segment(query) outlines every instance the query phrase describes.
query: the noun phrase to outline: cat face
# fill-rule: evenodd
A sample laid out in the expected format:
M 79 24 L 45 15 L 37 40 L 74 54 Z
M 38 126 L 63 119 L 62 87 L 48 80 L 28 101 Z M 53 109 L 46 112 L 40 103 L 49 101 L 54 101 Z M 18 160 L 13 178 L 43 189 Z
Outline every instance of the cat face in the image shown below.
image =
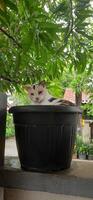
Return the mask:
M 30 85 L 26 86 L 26 90 L 28 91 L 28 94 L 30 98 L 32 101 L 33 102 L 37 104 L 42 103 L 40 102 L 44 101 L 46 93 L 46 88 L 44 82 L 43 81 L 38 84 L 35 84 L 31 86 Z

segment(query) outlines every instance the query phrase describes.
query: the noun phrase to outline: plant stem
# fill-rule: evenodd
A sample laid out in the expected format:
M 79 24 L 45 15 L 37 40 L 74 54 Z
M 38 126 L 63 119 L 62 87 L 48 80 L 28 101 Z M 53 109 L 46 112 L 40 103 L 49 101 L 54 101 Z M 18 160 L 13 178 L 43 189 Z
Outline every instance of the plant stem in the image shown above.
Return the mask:
M 2 28 L 0 26 L 0 31 L 3 33 L 9 38 L 19 47 L 22 49 L 22 47 L 15 39 L 15 38 L 8 33 Z
M 12 83 L 15 82 L 15 83 L 19 83 L 19 81 L 13 80 L 9 77 L 6 77 L 2 75 L 0 76 L 0 80 L 4 80 Z

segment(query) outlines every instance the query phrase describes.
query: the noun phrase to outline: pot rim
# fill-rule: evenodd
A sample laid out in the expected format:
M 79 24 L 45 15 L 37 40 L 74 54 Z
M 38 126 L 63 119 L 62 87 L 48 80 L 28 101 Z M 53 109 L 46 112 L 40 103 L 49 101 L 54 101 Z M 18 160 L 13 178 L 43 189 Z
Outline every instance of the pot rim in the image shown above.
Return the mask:
M 18 113 L 23 112 L 21 113 L 26 112 L 58 112 L 71 113 L 69 112 L 75 113 L 82 114 L 82 111 L 76 106 L 65 106 L 61 105 L 63 106 L 59 105 L 61 106 L 57 105 L 22 105 L 20 106 L 14 106 L 9 109 L 9 113 Z

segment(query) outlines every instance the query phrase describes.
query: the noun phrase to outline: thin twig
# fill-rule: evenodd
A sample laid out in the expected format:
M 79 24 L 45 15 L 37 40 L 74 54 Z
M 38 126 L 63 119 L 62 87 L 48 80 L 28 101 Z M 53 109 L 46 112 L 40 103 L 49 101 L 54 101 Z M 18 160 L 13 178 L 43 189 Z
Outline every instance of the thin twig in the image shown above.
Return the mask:
M 2 28 L 0 26 L 0 31 L 3 33 L 9 38 L 18 46 L 21 48 L 23 47 L 15 40 L 15 38 L 8 33 Z

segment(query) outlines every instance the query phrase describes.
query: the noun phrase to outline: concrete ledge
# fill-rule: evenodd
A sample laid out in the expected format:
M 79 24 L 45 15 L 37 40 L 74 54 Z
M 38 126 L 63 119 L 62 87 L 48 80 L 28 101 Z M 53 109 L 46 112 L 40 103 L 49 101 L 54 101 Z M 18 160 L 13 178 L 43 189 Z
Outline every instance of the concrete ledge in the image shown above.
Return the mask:
M 0 186 L 13 189 L 13 188 L 17 189 L 33 191 L 45 192 L 57 194 L 62 194 L 67 195 L 84 197 L 88 197 L 93 199 L 93 161 L 85 161 L 73 160 L 72 163 L 71 168 L 68 170 L 52 173 L 45 174 L 45 173 L 28 172 L 20 170 L 20 166 L 17 158 L 10 158 L 10 157 L 6 159 L 6 163 L 5 168 L 0 169 Z
M 45 192 L 32 191 L 28 191 L 16 189 L 11 189 L 5 188 L 4 194 L 5 200 L 91 200 L 90 198 L 86 198 L 82 197 L 71 196 L 60 194 L 51 193 Z

